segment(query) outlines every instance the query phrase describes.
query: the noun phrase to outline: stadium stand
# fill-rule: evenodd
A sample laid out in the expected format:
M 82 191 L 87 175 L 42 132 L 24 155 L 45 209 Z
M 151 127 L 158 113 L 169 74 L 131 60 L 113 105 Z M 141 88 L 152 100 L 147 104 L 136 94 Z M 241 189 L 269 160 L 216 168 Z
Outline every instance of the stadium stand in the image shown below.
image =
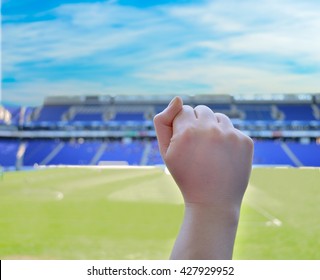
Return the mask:
M 98 150 L 100 145 L 101 145 L 101 141 L 95 141 L 83 142 L 83 140 L 78 141 L 71 141 L 67 142 L 61 141 L 58 146 L 57 144 L 56 149 L 51 150 L 53 151 L 48 156 L 48 162 L 45 164 L 52 165 L 57 165 L 61 164 L 70 165 L 90 165 L 93 157 Z
M 32 121 L 32 119 L 34 112 L 35 108 L 31 107 L 22 107 L 21 113 L 22 117 L 22 122 L 23 124 L 28 123 Z
M 23 166 L 44 165 L 57 165 L 61 164 L 66 165 L 95 165 L 101 162 L 109 162 L 109 164 L 119 162 L 126 162 L 131 165 L 138 165 L 142 163 L 143 156 L 145 152 L 147 144 L 150 144 L 150 150 L 145 155 L 144 165 L 155 165 L 164 164 L 158 149 L 158 145 L 156 140 L 135 140 L 131 143 L 123 143 L 119 140 L 114 140 L 106 142 L 100 141 L 90 141 L 83 143 L 74 140 L 69 142 L 49 140 L 29 140 L 26 144 L 26 150 L 23 157 Z M 288 142 L 259 139 L 255 141 L 254 165 L 275 165 L 298 166 L 320 166 L 320 144 L 314 143 L 304 144 L 296 142 Z M 15 140 L 1 140 L 0 145 L 0 165 L 6 167 L 13 167 L 17 165 L 17 156 L 19 145 L 19 141 Z
M 253 164 L 256 165 L 280 165 L 295 166 L 295 164 L 290 158 L 283 148 L 283 143 L 281 142 L 269 140 L 265 140 L 261 141 L 255 141 L 254 146 L 254 157 Z
M 245 104 L 241 104 L 237 105 L 237 110 L 239 110 L 242 117 L 242 119 L 250 121 L 255 120 L 257 120 L 272 121 L 276 119 L 272 117 L 272 106 L 270 105 L 263 105 L 257 104 L 259 105 Z
M 144 141 L 134 140 L 134 141 L 126 143 L 127 142 L 117 141 L 109 141 L 107 144 L 105 149 L 103 153 L 99 159 L 99 162 L 120 162 L 125 161 L 129 163 L 127 164 L 134 165 L 140 165 L 142 159 L 143 153 L 145 147 L 145 143 Z
M 116 121 L 143 121 L 145 120 L 143 112 L 139 112 L 135 113 L 131 112 L 129 113 L 119 112 L 118 114 L 117 112 L 113 120 Z
M 126 162 L 131 165 L 151 165 L 164 164 L 159 152 L 152 120 L 153 116 L 166 107 L 172 96 L 86 96 L 72 97 L 63 96 L 47 98 L 41 107 L 0 106 L 0 165 L 7 167 L 28 167 L 36 165 L 54 165 L 58 164 L 79 165 L 93 165 Z M 216 112 L 221 112 L 228 115 L 236 127 L 242 130 L 255 140 L 254 165 L 320 166 L 320 95 L 305 95 L 271 95 L 267 96 L 225 95 L 213 95 L 183 96 L 184 102 L 193 106 L 204 104 Z
M 148 159 L 147 164 L 150 165 L 157 165 L 164 164 L 164 163 L 161 156 L 159 152 L 158 142 L 156 140 L 152 140 L 151 143 L 151 149 L 149 154 L 148 155 Z
M 59 143 L 59 141 L 53 140 L 43 140 L 33 139 L 35 140 L 30 140 L 26 142 L 26 149 L 24 154 L 23 161 L 24 166 L 32 166 L 36 164 L 37 164 L 41 165 L 51 152 L 56 148 Z
M 302 121 L 306 120 L 307 121 L 312 120 L 316 120 L 311 105 L 307 104 L 287 104 L 283 105 L 276 105 L 283 114 L 283 119 L 286 120 L 291 120 Z
M 77 113 L 72 120 L 75 121 L 82 121 L 86 122 L 95 121 L 101 121 L 103 120 L 103 116 L 101 114 L 97 113 L 88 114 L 84 113 Z
M 300 162 L 302 166 L 320 166 L 320 144 L 312 143 L 304 144 L 293 142 L 286 143 L 290 149 Z
M 19 145 L 19 141 L 10 139 L 0 139 L 0 166 L 8 167 L 12 167 L 16 166 L 17 156 Z
M 18 125 L 19 123 L 21 106 L 0 106 L 0 124 L 11 125 Z
M 35 121 L 40 122 L 60 121 L 62 120 L 63 115 L 67 112 L 70 107 L 69 105 L 46 105 L 42 107 L 35 113 Z
M 8 124 L 11 120 L 11 116 L 10 112 L 5 108 L 6 107 L 0 106 L 0 125 L 4 125 L 3 126 Z
M 65 114 L 65 119 L 72 123 L 72 122 L 76 121 L 77 122 L 100 122 L 104 121 L 105 117 L 105 112 L 108 110 L 105 107 L 97 105 L 98 106 L 92 106 L 89 105 L 85 106 L 71 106 L 67 112 Z

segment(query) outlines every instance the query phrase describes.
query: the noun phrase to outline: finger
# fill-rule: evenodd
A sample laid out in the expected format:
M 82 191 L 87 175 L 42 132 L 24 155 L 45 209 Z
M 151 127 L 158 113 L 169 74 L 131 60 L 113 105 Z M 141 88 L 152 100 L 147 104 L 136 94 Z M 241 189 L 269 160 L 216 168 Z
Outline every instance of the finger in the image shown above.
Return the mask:
M 228 116 L 224 115 L 226 114 L 219 113 L 215 113 L 216 119 L 217 117 L 218 123 L 222 126 L 223 126 L 227 128 L 234 127 L 231 121 Z
M 209 107 L 203 105 L 199 105 L 195 107 L 194 110 L 197 118 L 202 121 L 206 121 L 208 120 L 210 121 L 215 120 L 216 122 L 218 121 L 214 113 Z
M 173 134 L 178 133 L 188 127 L 196 120 L 196 116 L 194 110 L 191 106 L 187 105 L 183 105 L 182 109 L 176 117 L 173 122 Z
M 154 117 L 154 124 L 157 136 L 160 152 L 163 157 L 166 153 L 168 148 L 172 137 L 173 131 L 173 121 L 177 115 L 182 109 L 183 103 L 182 99 L 179 97 L 175 97 L 170 103 L 166 109 Z

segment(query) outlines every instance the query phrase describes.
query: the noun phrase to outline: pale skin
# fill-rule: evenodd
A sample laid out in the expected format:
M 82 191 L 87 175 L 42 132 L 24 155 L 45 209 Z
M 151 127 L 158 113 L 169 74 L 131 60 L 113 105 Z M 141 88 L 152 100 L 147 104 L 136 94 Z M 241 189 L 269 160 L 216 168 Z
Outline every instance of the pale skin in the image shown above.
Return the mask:
M 155 116 L 154 121 L 160 152 L 165 163 L 182 193 L 185 205 L 185 213 L 182 225 L 171 254 L 171 259 L 232 259 L 233 249 L 238 223 L 241 204 L 250 176 L 253 152 L 253 141 L 246 135 L 234 128 L 230 120 L 226 115 L 214 112 L 208 107 L 201 105 L 194 107 L 183 105 L 181 98 L 175 97 L 164 111 Z

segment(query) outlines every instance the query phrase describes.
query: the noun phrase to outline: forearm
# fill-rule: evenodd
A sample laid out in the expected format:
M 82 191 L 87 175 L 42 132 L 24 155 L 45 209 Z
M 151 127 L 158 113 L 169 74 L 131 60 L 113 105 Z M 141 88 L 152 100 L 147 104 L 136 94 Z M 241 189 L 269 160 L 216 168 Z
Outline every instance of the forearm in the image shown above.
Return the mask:
M 184 219 L 170 258 L 175 259 L 231 259 L 232 257 L 234 242 L 238 224 L 239 214 L 238 209 L 228 210 L 221 210 L 212 206 L 194 205 L 186 204 Z

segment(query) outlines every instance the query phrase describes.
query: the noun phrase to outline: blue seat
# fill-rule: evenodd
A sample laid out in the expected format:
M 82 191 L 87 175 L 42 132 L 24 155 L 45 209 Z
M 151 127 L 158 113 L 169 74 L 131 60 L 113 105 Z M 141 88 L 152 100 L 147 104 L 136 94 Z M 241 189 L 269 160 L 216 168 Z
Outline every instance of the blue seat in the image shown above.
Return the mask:
M 55 148 L 58 144 L 59 142 L 52 140 L 43 140 L 39 139 L 41 140 L 28 140 L 24 156 L 23 161 L 24 166 L 32 166 L 35 164 L 41 164 L 41 163 Z
M 46 105 L 44 106 L 43 106 L 38 117 L 36 121 L 38 122 L 45 121 L 45 122 L 50 121 L 61 121 L 62 119 L 63 114 L 67 112 L 69 110 L 70 106 L 68 105 Z
M 99 161 L 126 161 L 131 165 L 138 165 L 141 163 L 142 155 L 144 150 L 145 144 L 141 141 L 135 140 L 137 141 L 133 141 L 130 143 L 123 143 L 120 141 L 111 141 L 107 143 L 107 147 L 106 149 L 100 158 Z
M 271 140 L 269 141 L 263 140 L 265 141 L 255 141 L 254 146 L 254 153 L 253 164 L 256 165 L 286 165 L 295 166 L 295 165 L 282 148 L 280 142 L 276 142 Z
M 97 141 L 90 141 L 83 143 L 73 142 L 69 142 L 65 143 L 61 150 L 48 162 L 49 166 L 50 164 L 57 165 L 55 164 L 76 165 L 89 165 L 92 159 L 101 145 L 102 141 L 95 140 Z
M 287 145 L 300 161 L 304 166 L 320 166 L 320 144 L 314 143 L 305 144 L 297 143 L 288 143 Z
M 116 121 L 145 121 L 144 114 L 145 113 L 139 112 L 133 112 L 129 113 L 117 112 L 113 120 Z
M 17 153 L 20 144 L 19 140 L 10 140 L 0 139 L 0 165 L 3 166 L 7 167 L 14 166 L 16 165 Z
M 304 121 L 311 120 L 315 120 L 315 118 L 312 111 L 312 107 L 308 104 L 299 104 L 295 105 L 277 105 L 278 109 L 284 113 L 285 120 L 294 120 L 298 121 L 299 120 Z

